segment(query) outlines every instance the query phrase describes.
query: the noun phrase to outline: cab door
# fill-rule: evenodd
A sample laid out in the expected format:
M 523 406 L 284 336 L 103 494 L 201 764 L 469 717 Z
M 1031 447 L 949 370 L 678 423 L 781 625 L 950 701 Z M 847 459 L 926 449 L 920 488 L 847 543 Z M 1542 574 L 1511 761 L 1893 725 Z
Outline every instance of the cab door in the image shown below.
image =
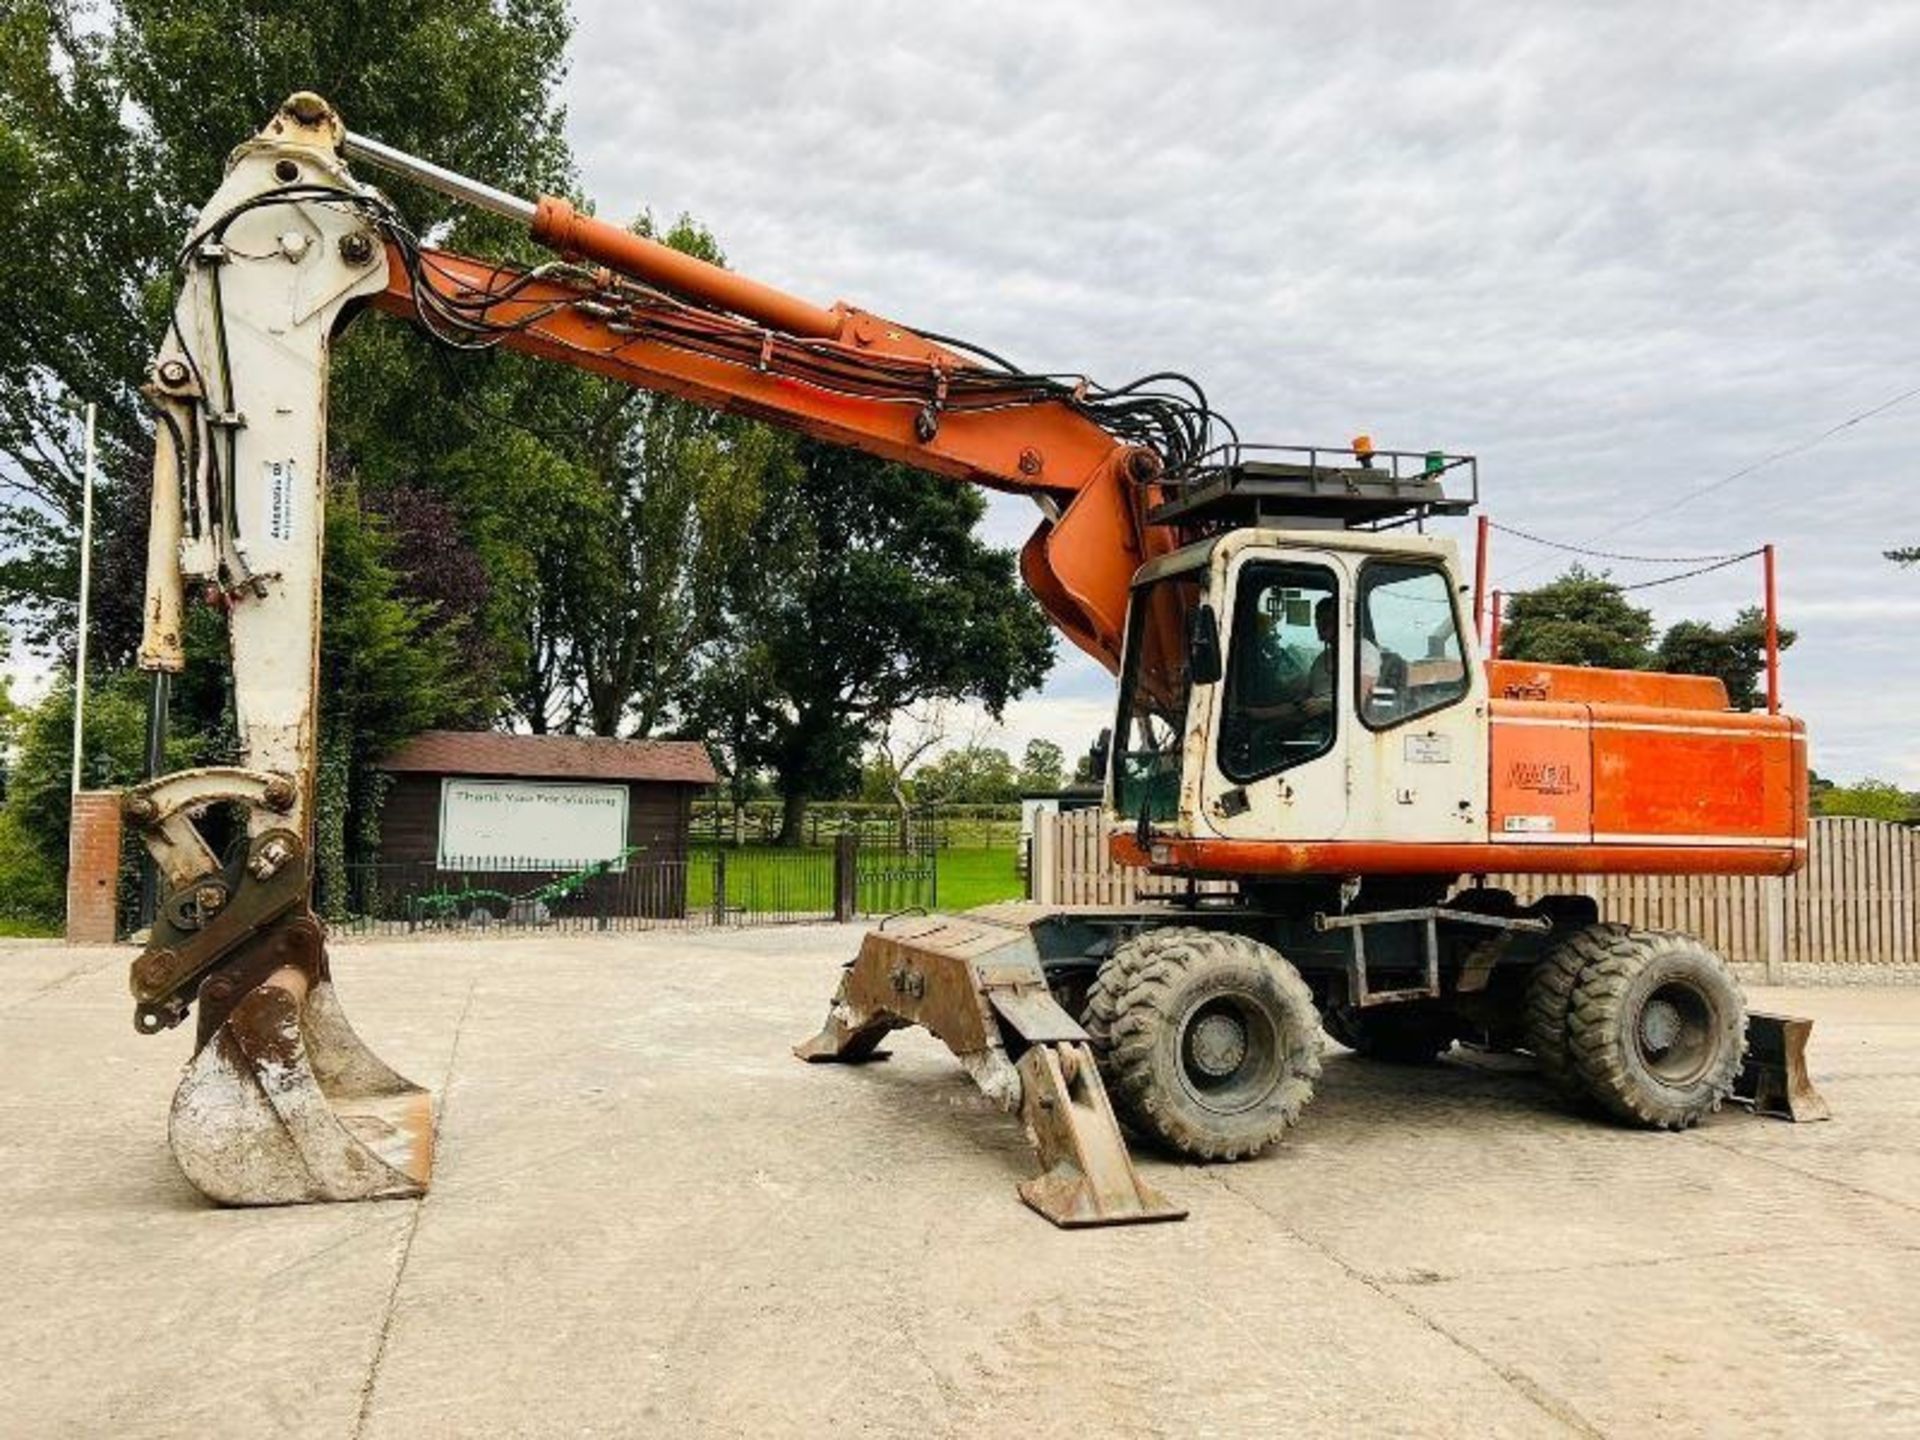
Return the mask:
M 1228 839 L 1307 841 L 1339 838 L 1347 822 L 1349 795 L 1343 749 L 1354 719 L 1343 702 L 1351 663 L 1339 638 L 1349 588 L 1345 558 L 1330 550 L 1261 548 L 1230 551 L 1223 545 L 1214 587 L 1224 648 L 1221 678 L 1196 693 L 1196 706 L 1207 710 L 1192 732 L 1206 743 L 1198 808 L 1200 832 Z
M 1484 672 L 1469 651 L 1461 595 L 1443 555 L 1355 553 L 1350 648 L 1354 659 L 1345 709 L 1352 718 L 1348 748 L 1353 781 L 1348 839 L 1386 842 L 1459 842 L 1485 835 L 1486 764 Z

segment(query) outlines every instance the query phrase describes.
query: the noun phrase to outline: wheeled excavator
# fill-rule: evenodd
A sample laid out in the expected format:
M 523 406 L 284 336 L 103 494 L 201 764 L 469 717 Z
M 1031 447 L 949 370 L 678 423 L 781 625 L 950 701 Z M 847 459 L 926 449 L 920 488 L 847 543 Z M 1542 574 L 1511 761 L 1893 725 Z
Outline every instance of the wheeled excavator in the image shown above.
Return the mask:
M 1116 718 L 1101 757 L 1111 849 L 1125 863 L 1198 882 L 1183 901 L 1109 908 L 1017 905 L 891 920 L 864 938 L 802 1059 L 875 1059 L 888 1032 L 918 1024 L 946 1043 L 985 1093 L 1021 1117 L 1040 1164 L 1021 1197 L 1062 1227 L 1170 1219 L 1185 1213 L 1136 1171 L 1121 1128 L 1174 1154 L 1214 1162 L 1258 1155 L 1296 1122 L 1318 1076 L 1323 1029 L 1365 1058 L 1429 1061 L 1458 1041 L 1532 1053 L 1550 1083 L 1632 1124 L 1684 1130 L 1737 1093 L 1766 1108 L 1812 1112 L 1801 1023 L 1750 1014 L 1726 962 L 1695 938 L 1611 924 L 1582 893 L 1533 900 L 1463 879 L 1503 873 L 1785 875 L 1806 857 L 1805 727 L 1787 714 L 1733 712 L 1717 679 L 1527 664 L 1484 656 L 1455 545 L 1425 528 L 1478 500 L 1478 465 L 1468 454 L 1243 445 L 1191 384 L 1163 374 L 1120 388 L 1020 370 L 988 352 L 848 305 L 819 306 L 594 218 L 556 196 L 527 201 L 349 132 L 326 100 L 300 92 L 240 147 L 181 250 L 181 290 L 147 390 L 157 419 L 142 667 L 178 672 L 189 589 L 226 612 L 240 763 L 159 776 L 125 793 L 122 812 L 155 861 L 165 898 L 131 975 L 137 1029 L 160 1033 L 197 1014 L 197 1042 L 171 1107 L 170 1142 L 184 1174 L 215 1202 L 259 1204 L 419 1195 L 430 1183 L 432 1098 L 377 1058 L 345 1020 L 310 897 L 329 344 L 356 314 L 383 310 L 452 345 L 517 350 L 1036 501 L 1043 519 L 1021 553 L 1021 574 L 1054 625 L 1119 676 Z M 397 174 L 522 225 L 555 259 L 525 268 L 428 245 L 352 163 Z M 218 855 L 201 825 L 216 805 L 245 813 L 244 835 Z

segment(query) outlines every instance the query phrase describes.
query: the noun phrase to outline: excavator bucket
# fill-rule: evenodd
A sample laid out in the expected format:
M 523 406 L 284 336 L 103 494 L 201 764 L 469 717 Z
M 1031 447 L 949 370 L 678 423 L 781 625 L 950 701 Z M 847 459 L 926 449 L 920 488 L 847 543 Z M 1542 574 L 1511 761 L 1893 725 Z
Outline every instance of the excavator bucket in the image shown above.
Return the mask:
M 193 1056 L 175 1094 L 169 1124 L 170 1145 L 184 1174 L 206 1196 L 225 1205 L 262 1205 L 417 1196 L 428 1187 L 433 1155 L 433 1113 L 429 1093 L 395 1073 L 364 1046 L 347 1022 L 329 978 L 312 979 L 304 969 L 285 966 L 246 994 Z
M 345 1019 L 330 976 L 322 927 L 303 905 L 275 909 L 284 897 L 263 886 L 196 931 L 169 930 L 134 966 L 138 1026 L 148 1034 L 184 1018 L 186 1007 L 174 998 L 182 982 L 194 985 L 199 1041 L 174 1096 L 168 1128 L 172 1150 L 185 1176 L 212 1200 L 225 1205 L 266 1205 L 416 1196 L 429 1184 L 434 1146 L 433 1111 L 429 1093 L 396 1073 L 369 1050 Z M 297 896 L 302 877 L 296 872 L 287 880 L 286 892 Z
M 136 1029 L 149 1036 L 173 1028 L 197 1011 L 197 1043 L 172 1103 L 168 1137 L 186 1178 L 217 1204 L 262 1205 L 416 1196 L 428 1187 L 434 1143 L 431 1097 L 376 1058 L 348 1024 L 332 985 L 323 927 L 310 909 L 307 851 L 296 829 L 268 827 L 220 866 L 193 822 L 196 812 L 223 801 L 283 815 L 293 807 L 299 788 L 289 777 L 248 771 L 209 769 L 164 777 L 127 794 L 122 807 L 170 883 L 143 951 L 129 969 Z
M 1132 1162 L 1082 1028 L 1052 996 L 1030 931 L 976 918 L 935 915 L 870 932 L 844 974 L 821 1033 L 794 1050 L 807 1061 L 852 1063 L 883 1058 L 877 1045 L 891 1030 L 921 1024 L 949 1046 L 984 1093 L 1004 1109 L 1019 1112 L 1042 1173 L 1017 1186 L 1023 1202 L 1058 1226 L 1074 1228 L 1183 1219 L 1186 1213 L 1141 1179 Z

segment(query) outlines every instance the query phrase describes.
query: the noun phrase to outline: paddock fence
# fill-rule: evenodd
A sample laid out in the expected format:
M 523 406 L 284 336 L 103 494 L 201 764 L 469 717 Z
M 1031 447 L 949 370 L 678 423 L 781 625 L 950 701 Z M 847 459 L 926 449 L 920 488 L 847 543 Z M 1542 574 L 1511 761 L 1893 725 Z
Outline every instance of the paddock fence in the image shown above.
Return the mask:
M 1512 890 L 1524 901 L 1549 893 L 1581 893 L 1595 898 L 1604 917 L 1646 928 L 1680 930 L 1697 935 L 1751 975 L 1780 983 L 1920 978 L 1920 831 L 1880 820 L 1823 816 L 1810 825 L 1808 864 L 1787 877 L 1584 875 L 1489 875 L 1484 883 Z M 1036 816 L 1029 893 L 1034 900 L 1055 904 L 1129 904 L 1141 899 L 1185 895 L 1190 885 L 1180 878 L 1149 875 L 1112 862 L 1100 811 Z M 1202 891 L 1232 889 L 1215 881 L 1197 887 Z

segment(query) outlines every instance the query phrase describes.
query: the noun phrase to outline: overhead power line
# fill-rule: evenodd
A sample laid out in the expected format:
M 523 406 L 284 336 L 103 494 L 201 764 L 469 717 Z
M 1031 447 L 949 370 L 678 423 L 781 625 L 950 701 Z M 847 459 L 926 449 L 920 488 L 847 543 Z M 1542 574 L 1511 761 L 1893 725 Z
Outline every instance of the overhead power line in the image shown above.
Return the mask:
M 1574 544 L 1556 541 L 1496 522 L 1488 521 L 1491 529 L 1527 542 L 1582 556 L 1629 563 L 1668 564 L 1707 564 L 1741 557 L 1728 554 L 1701 556 L 1644 556 L 1598 550 Z
M 1617 587 L 1623 593 L 1666 585 L 1716 571 L 1759 556 L 1763 553 L 1763 549 L 1757 548 L 1743 553 L 1725 557 L 1716 562 L 1683 572 L 1633 584 Z
M 1848 429 L 1920 395 L 1919 385 L 1841 421 L 1805 440 L 1770 454 L 1682 494 L 1673 500 L 1606 528 L 1589 538 L 1596 540 L 1682 507 L 1737 481 L 1769 465 L 1805 452 Z
M 1804 453 L 1849 429 L 1919 396 L 1920 386 L 1915 386 L 1852 415 L 1801 441 L 1766 455 L 1721 476 L 1685 491 L 1671 500 L 1597 531 L 1583 543 L 1588 544 L 1676 510 L 1782 460 Z M 1624 561 L 1635 557 L 1617 556 L 1532 536 L 1520 536 L 1553 548 Z M 1536 560 L 1524 565 L 1507 577 L 1508 583 L 1542 564 L 1545 560 Z

